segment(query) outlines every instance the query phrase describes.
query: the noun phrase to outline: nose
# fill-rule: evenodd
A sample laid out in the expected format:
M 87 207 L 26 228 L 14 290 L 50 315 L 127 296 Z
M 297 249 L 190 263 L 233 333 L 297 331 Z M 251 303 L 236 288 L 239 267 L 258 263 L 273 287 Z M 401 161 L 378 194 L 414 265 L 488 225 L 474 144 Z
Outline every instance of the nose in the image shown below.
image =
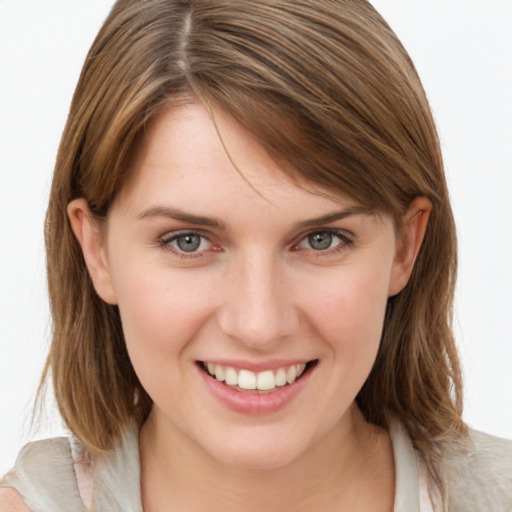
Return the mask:
M 278 261 L 270 255 L 253 252 L 250 256 L 239 259 L 230 269 L 223 293 L 224 301 L 218 313 L 220 326 L 224 333 L 253 349 L 262 350 L 268 350 L 296 332 L 299 326 L 299 316 L 298 311 L 294 304 L 294 297 L 286 292 L 288 288 L 286 284 L 289 278 L 282 262 Z

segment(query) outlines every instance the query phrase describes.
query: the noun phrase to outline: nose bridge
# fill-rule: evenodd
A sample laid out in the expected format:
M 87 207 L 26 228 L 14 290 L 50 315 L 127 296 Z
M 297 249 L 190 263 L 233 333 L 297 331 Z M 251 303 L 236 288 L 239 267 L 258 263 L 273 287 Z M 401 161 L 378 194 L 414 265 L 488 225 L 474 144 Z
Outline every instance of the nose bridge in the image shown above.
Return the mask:
M 298 325 L 298 317 L 293 304 L 292 297 L 286 294 L 286 273 L 283 263 L 270 252 L 261 249 L 248 251 L 234 262 L 226 282 L 225 299 L 221 313 L 221 327 L 226 334 L 237 338 L 245 344 L 252 347 L 264 349 L 294 332 Z

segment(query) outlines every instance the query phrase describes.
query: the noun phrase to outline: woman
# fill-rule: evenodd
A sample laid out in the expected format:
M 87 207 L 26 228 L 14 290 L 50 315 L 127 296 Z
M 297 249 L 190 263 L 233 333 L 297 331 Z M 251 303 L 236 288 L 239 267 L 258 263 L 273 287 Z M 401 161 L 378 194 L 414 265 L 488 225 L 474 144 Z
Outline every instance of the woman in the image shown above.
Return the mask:
M 461 380 L 450 324 L 456 261 L 455 234 L 436 131 L 421 84 L 408 55 L 384 21 L 367 2 L 321 1 L 153 1 L 118 1 L 92 47 L 80 78 L 58 155 L 47 217 L 47 256 L 54 334 L 43 382 L 51 372 L 60 412 L 75 437 L 28 445 L 1 484 L 5 510 L 232 510 L 508 510 L 512 501 L 511 444 L 468 431 L 461 418 Z

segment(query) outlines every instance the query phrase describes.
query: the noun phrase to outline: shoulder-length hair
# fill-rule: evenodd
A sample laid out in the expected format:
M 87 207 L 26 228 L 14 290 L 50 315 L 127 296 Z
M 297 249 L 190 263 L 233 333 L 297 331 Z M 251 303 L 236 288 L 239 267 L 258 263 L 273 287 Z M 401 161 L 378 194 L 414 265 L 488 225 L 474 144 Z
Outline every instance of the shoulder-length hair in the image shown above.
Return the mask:
M 451 327 L 452 306 L 456 269 L 456 237 L 437 133 L 423 87 L 409 56 L 389 26 L 366 0 L 118 0 L 100 31 L 86 59 L 71 106 L 57 158 L 46 221 L 46 241 L 49 290 L 53 323 L 52 343 L 42 382 L 52 376 L 58 407 L 65 422 L 90 451 L 98 453 L 111 448 L 129 421 L 143 422 L 153 404 L 133 371 L 125 346 L 118 308 L 102 302 L 94 290 L 65 211 L 72 199 L 85 197 L 95 218 L 106 218 L 111 204 L 130 174 L 130 159 L 148 123 L 161 112 L 191 96 L 208 107 L 221 108 L 246 127 L 291 178 L 343 193 L 374 210 L 391 214 L 398 226 L 413 199 L 425 195 L 433 205 L 426 235 L 410 281 L 403 291 L 389 300 L 380 348 L 374 367 L 356 399 L 367 421 L 385 426 L 391 413 L 402 421 L 433 472 L 439 448 L 446 440 L 463 438 L 461 375 Z

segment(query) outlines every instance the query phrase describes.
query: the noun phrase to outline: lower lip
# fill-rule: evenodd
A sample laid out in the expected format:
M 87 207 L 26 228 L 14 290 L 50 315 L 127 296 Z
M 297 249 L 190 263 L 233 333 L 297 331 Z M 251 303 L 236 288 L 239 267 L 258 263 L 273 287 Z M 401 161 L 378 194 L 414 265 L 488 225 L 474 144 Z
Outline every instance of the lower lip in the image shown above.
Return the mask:
M 307 383 L 314 368 L 311 368 L 307 371 L 297 380 L 294 383 L 278 388 L 274 391 L 261 394 L 238 391 L 218 381 L 198 367 L 197 369 L 211 393 L 224 405 L 236 412 L 255 415 L 268 414 L 278 411 L 283 408 L 299 395 Z

